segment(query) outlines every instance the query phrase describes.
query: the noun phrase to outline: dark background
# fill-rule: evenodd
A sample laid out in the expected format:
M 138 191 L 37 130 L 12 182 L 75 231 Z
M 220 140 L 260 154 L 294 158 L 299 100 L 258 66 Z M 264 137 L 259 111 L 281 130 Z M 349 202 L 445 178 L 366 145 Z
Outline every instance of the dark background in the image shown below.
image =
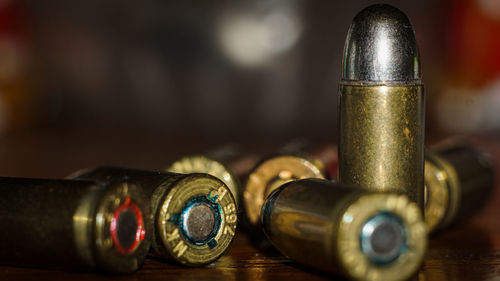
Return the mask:
M 134 166 L 159 165 L 174 159 L 162 159 L 158 150 L 170 152 L 170 157 L 192 152 L 201 152 L 228 142 L 236 142 L 258 147 L 277 145 L 297 136 L 335 141 L 337 132 L 337 89 L 340 78 L 343 43 L 352 18 L 363 8 L 379 1 L 318 1 L 280 0 L 240 1 L 123 1 L 5 0 L 0 3 L 0 145 L 6 149 L 10 159 L 38 167 L 43 176 L 43 159 L 80 151 L 74 156 L 75 166 L 97 164 L 107 157 L 102 151 L 110 150 L 109 155 L 135 153 L 139 156 L 116 162 Z M 496 135 L 500 126 L 500 7 L 496 0 L 427 0 L 423 1 L 388 1 L 405 12 L 413 23 L 421 54 L 427 105 L 426 134 L 428 138 L 439 138 L 455 134 Z M 4 172 L 17 171 L 13 162 L 6 161 Z M 99 158 L 87 143 L 99 143 Z M 44 151 L 48 155 L 36 156 L 29 151 Z M 49 144 L 55 149 L 44 149 Z
M 29 90 L 39 112 L 32 124 L 62 127 L 113 127 L 176 131 L 199 135 L 238 134 L 248 136 L 266 134 L 279 135 L 288 134 L 335 135 L 337 126 L 337 87 L 340 76 L 342 52 L 345 36 L 352 19 L 360 9 L 377 1 L 301 1 L 295 0 L 225 1 L 26 1 L 16 4 L 25 30 L 18 32 L 25 38 L 30 66 L 27 80 L 35 84 Z M 448 50 L 442 47 L 447 39 L 446 31 L 451 13 L 457 4 L 449 1 L 388 1 L 406 12 L 414 25 L 421 51 L 423 72 L 429 100 L 439 92 L 435 87 Z

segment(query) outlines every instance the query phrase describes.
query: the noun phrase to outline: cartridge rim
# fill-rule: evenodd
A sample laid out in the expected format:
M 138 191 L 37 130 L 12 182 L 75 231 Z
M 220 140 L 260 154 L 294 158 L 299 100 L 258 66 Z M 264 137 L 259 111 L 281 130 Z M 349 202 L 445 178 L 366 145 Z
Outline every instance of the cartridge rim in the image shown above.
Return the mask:
M 428 231 L 431 233 L 442 227 L 448 225 L 458 211 L 458 204 L 460 196 L 459 180 L 455 170 L 451 164 L 435 153 L 434 153 L 426 149 L 425 174 L 425 187 L 426 195 L 425 208 L 424 213 Z
M 435 165 L 429 161 L 425 161 L 425 199 L 424 203 L 425 207 L 424 211 L 427 228 L 429 232 L 432 232 L 444 218 L 449 204 L 448 198 L 449 194 L 448 186 L 446 180 L 447 175 Z
M 228 248 L 234 237 L 237 223 L 237 212 L 236 203 L 230 190 L 223 182 L 215 177 L 205 174 L 190 174 L 176 181 L 161 201 L 155 224 L 164 247 L 173 259 L 185 265 L 196 266 L 207 264 L 217 260 Z M 202 230 L 203 235 L 199 236 L 193 235 L 188 225 L 189 215 L 197 206 L 203 206 L 213 211 L 213 228 L 209 231 Z M 203 228 L 208 225 L 202 223 Z
M 289 155 L 282 155 L 273 157 L 266 160 L 257 165 L 249 175 L 243 194 L 244 198 L 244 204 L 247 217 L 251 225 L 255 226 L 259 223 L 261 210 L 266 198 L 276 189 L 286 183 L 296 180 L 311 178 L 317 178 L 324 179 L 325 177 L 320 168 L 313 162 L 301 157 Z
M 187 156 L 180 159 L 171 164 L 165 171 L 171 172 L 188 174 L 191 173 L 205 173 L 213 176 L 223 181 L 230 190 L 233 196 L 236 200 L 236 204 L 238 205 L 239 193 L 240 187 L 239 181 L 235 175 L 223 164 L 220 162 L 205 156 L 201 155 L 194 155 L 190 156 Z
M 109 184 L 97 206 L 95 216 L 93 220 L 95 256 L 97 261 L 98 267 L 110 272 L 119 273 L 128 273 L 137 270 L 142 264 L 144 259 L 149 251 L 151 243 L 151 227 L 152 227 L 149 201 L 141 189 L 135 184 L 128 182 L 116 181 Z M 123 212 L 131 212 L 135 216 L 136 224 L 135 228 L 129 228 L 121 224 L 130 223 L 130 217 L 124 221 L 120 221 L 120 215 L 126 214 Z M 130 240 L 130 236 L 133 235 L 133 241 L 128 245 L 128 241 L 122 240 L 124 235 L 126 240 Z M 120 231 L 130 232 L 123 234 L 119 234 Z
M 339 224 L 339 238 L 337 246 L 337 254 L 342 265 L 341 267 L 347 275 L 356 280 L 367 280 L 371 281 L 382 280 L 386 281 L 397 280 L 405 280 L 413 275 L 418 269 L 422 261 L 427 245 L 427 237 L 426 228 L 419 207 L 414 203 L 410 202 L 406 196 L 402 195 L 384 193 L 364 194 L 347 208 Z M 362 239 L 360 239 L 363 230 L 363 226 L 379 214 L 389 214 L 398 218 L 405 229 L 405 247 L 394 260 L 378 264 L 369 258 L 362 250 Z

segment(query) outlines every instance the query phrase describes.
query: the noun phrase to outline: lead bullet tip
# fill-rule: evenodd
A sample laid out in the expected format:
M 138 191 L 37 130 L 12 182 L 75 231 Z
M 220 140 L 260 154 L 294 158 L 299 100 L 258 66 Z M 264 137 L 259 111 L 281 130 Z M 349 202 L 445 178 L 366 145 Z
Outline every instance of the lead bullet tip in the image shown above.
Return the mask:
M 409 82 L 420 83 L 421 76 L 419 52 L 413 28 L 407 16 L 400 10 L 392 6 L 384 4 L 368 6 L 356 15 L 349 29 L 344 48 L 342 81 L 386 82 Z

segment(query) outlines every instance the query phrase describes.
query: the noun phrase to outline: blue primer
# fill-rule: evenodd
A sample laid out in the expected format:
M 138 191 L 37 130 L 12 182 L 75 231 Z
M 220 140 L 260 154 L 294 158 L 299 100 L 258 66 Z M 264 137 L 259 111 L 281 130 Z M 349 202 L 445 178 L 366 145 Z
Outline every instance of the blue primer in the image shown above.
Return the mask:
M 170 216 L 168 220 L 170 222 L 176 225 L 179 225 L 180 223 L 180 215 L 178 214 L 174 214 Z
M 404 238 L 403 244 L 398 254 L 393 257 L 394 258 L 388 259 L 383 259 L 369 258 L 371 262 L 377 265 L 381 266 L 390 264 L 398 258 L 404 253 L 408 250 L 408 246 L 406 242 L 406 238 L 407 236 L 405 228 L 403 223 L 401 219 L 393 214 L 388 212 L 383 211 L 366 221 L 365 225 L 371 221 L 380 219 L 393 221 L 400 225 L 403 230 L 403 240 Z M 360 247 L 362 252 L 366 252 L 369 247 L 369 237 L 365 236 L 361 229 L 360 236 Z
M 206 196 L 208 199 L 215 203 L 217 202 L 217 197 L 218 199 L 219 195 L 217 192 L 215 196 L 210 196 L 210 194 Z
M 217 194 L 215 197 L 203 196 L 194 197 L 189 200 L 184 207 L 180 215 L 177 214 L 173 216 L 180 218 L 174 222 L 180 228 L 181 232 L 186 239 L 191 243 L 195 245 L 200 246 L 208 244 L 211 249 L 217 246 L 217 241 L 214 239 L 219 231 L 221 227 L 222 215 L 222 210 L 221 206 L 217 203 L 215 203 L 218 196 Z M 184 229 L 183 224 L 185 214 L 190 210 L 188 209 L 200 204 L 205 204 L 209 206 L 214 212 L 215 218 L 214 227 L 206 239 L 201 240 L 197 240 L 187 234 L 187 231 Z

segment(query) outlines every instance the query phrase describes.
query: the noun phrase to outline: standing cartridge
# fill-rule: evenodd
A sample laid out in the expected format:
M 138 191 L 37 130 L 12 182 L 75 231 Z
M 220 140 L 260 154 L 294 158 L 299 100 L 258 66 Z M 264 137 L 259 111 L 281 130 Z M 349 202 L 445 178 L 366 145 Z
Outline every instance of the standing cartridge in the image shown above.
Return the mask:
M 373 5 L 362 10 L 354 19 L 351 25 L 345 42 L 342 75 L 339 90 L 340 121 L 339 154 L 339 183 L 359 186 L 372 191 L 384 191 L 404 194 L 423 209 L 424 199 L 424 96 L 421 78 L 420 61 L 417 44 L 411 23 L 403 12 L 389 5 Z

